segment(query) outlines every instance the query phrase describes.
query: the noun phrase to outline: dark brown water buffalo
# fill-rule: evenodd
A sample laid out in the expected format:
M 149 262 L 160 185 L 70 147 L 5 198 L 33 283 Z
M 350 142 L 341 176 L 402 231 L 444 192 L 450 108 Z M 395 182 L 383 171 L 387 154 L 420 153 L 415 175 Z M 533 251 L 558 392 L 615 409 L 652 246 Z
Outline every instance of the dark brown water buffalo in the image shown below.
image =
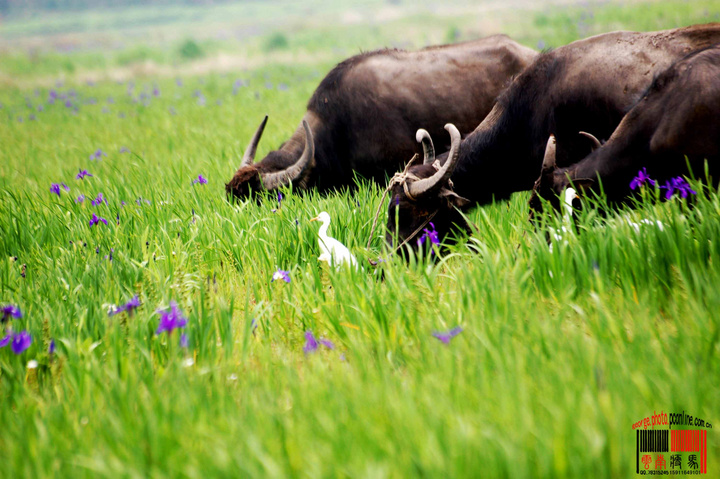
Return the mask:
M 582 161 L 565 168 L 556 167 L 552 137 L 550 139 L 540 178 L 535 184 L 531 207 L 536 211 L 542 206 L 537 196 L 542 196 L 557 206 L 556 193 L 562 192 L 572 182 L 583 189 L 596 187 L 601 179 L 604 195 L 611 201 L 623 200 L 631 191 L 631 183 L 639 176 L 632 186 L 636 186 L 651 177 L 666 188 L 669 195 L 678 184 L 671 181 L 675 177 L 686 174 L 688 163 L 695 174 L 704 175 L 704 161 L 708 160 L 709 174 L 715 173 L 720 159 L 720 44 L 691 53 L 659 74 L 637 104 L 628 112 L 605 144 L 600 146 Z
M 358 55 L 341 62 L 323 79 L 310 100 L 301 123 L 291 138 L 254 165 L 253 159 L 267 119 L 262 122 L 248 146 L 240 167 L 226 187 L 227 192 L 243 198 L 251 191 L 269 190 L 290 183 L 298 189 L 315 187 L 321 190 L 353 185 L 354 173 L 382 182 L 420 149 L 413 139 L 416 130 L 422 126 L 437 135 L 446 122 L 454 122 L 462 132 L 471 132 L 491 109 L 496 98 L 512 77 L 524 69 L 538 55 L 535 51 L 520 45 L 502 34 L 475 41 L 452 45 L 430 47 L 419 51 L 383 50 Z
M 428 157 L 421 165 L 410 166 L 391 181 L 387 239 L 409 242 L 431 220 L 441 239 L 453 226 L 468 228 L 457 209 L 465 209 L 497 199 L 507 199 L 513 192 L 531 189 L 541 169 L 546 144 L 551 133 L 557 138 L 557 164 L 567 166 L 581 160 L 592 151 L 593 141 L 577 132 L 588 132 L 600 138 L 608 138 L 627 112 L 650 85 L 653 77 L 690 52 L 720 42 L 720 24 L 709 24 L 656 32 L 613 32 L 574 42 L 541 55 L 517 77 L 501 95 L 493 109 L 474 132 L 461 141 L 459 135 L 453 134 L 456 146 L 451 155 L 445 154 L 437 162 Z

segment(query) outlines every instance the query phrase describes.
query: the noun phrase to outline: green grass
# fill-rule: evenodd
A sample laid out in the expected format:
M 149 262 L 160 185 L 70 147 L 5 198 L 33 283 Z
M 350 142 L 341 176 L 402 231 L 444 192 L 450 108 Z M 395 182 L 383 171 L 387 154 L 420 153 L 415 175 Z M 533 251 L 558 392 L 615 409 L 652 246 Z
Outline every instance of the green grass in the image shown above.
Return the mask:
M 26 329 L 34 336 L 32 346 L 18 357 L 7 347 L 0 349 L 0 447 L 5 477 L 222 477 L 226 476 L 493 477 L 622 477 L 634 474 L 635 434 L 630 425 L 655 411 L 685 411 L 718 425 L 720 358 L 720 194 L 692 183 L 701 194 L 691 203 L 644 198 L 639 206 L 602 218 L 590 207 L 580 214 L 577 231 L 549 250 L 544 229 L 534 230 L 527 221 L 527 192 L 508 201 L 473 210 L 469 218 L 479 231 L 434 262 L 421 257 L 408 264 L 386 255 L 380 234 L 364 249 L 382 189 L 365 183 L 354 193 L 298 195 L 287 190 L 280 209 L 274 197 L 234 204 L 225 201 L 224 185 L 238 165 L 243 148 L 264 114 L 271 115 L 257 158 L 280 145 L 298 125 L 307 100 L 329 65 L 271 67 L 237 74 L 182 77 L 182 87 L 169 78 L 137 79 L 129 96 L 128 84 L 64 85 L 56 91 L 76 90 L 77 114 L 60 100 L 48 105 L 49 88 L 3 88 L 0 97 L 0 304 L 17 303 L 25 316 L 10 323 L 15 331 Z M 364 271 L 330 271 L 318 264 L 317 224 L 307 221 L 324 209 L 334 219 L 329 231 L 363 259 L 383 257 L 384 280 L 364 261 Z M 178 333 L 157 335 L 158 313 L 175 300 L 188 318 L 189 348 L 179 348 Z M 333 341 L 336 349 L 303 354 L 306 330 Z M 108 317 L 107 310 L 137 294 L 143 304 L 135 314 Z M 708 430 L 708 462 L 711 475 L 720 468 L 720 444 L 716 432 Z M 465 330 L 446 347 L 431 334 L 460 325 Z M 665 228 L 644 227 L 636 233 L 626 218 L 659 218 Z M 291 283 L 269 281 L 277 268 L 290 271 Z M 64 180 L 72 190 L 55 197 L 48 187 Z M 93 211 L 108 220 L 109 225 L 87 226 Z M 100 162 L 87 159 L 98 147 L 108 154 Z M 96 208 L 89 203 L 101 191 L 108 201 Z M 250 83 L 233 95 L 233 82 L 239 78 Z M 94 177 L 74 180 L 79 168 L 88 169 Z M 625 29 L 651 20 L 628 17 Z M 205 186 L 190 184 L 200 173 L 210 180 Z M 148 106 L 131 101 L 145 91 Z M 52 338 L 58 346 L 54 357 L 46 352 Z M 561 220 L 545 218 L 557 228 Z

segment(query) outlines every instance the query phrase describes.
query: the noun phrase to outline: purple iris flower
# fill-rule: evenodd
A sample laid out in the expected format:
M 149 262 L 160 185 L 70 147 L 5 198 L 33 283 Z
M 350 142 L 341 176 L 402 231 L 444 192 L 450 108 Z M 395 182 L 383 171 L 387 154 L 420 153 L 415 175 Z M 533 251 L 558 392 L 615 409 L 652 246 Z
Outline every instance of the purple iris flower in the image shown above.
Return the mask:
M 69 99 L 67 99 L 64 104 L 66 108 L 72 108 L 73 105 L 71 100 Z
M 314 352 L 318 349 L 319 345 L 318 341 L 316 339 L 311 331 L 306 331 L 305 336 L 306 340 L 305 344 L 303 348 L 304 353 L 307 354 Z
M 138 206 L 141 206 L 144 201 L 148 205 L 152 203 L 149 200 L 145 199 L 144 199 L 140 197 L 141 198 L 136 199 L 135 201 Z
M 89 223 L 89 226 L 94 226 L 101 222 L 107 225 L 108 223 L 106 219 L 99 217 L 94 213 L 93 212 L 92 217 L 92 218 Z
M 80 170 L 78 174 L 76 175 L 76 179 L 81 180 L 86 176 L 93 177 L 93 175 L 88 172 L 89 171 L 82 169 L 84 170 Z
M 335 346 L 334 345 L 331 341 L 327 339 L 321 338 L 319 341 L 322 345 L 329 349 L 334 349 Z
M 77 203 L 83 203 L 85 199 L 85 195 L 82 194 L 78 196 L 76 200 Z
M 153 92 L 152 92 L 155 97 L 159 97 L 160 95 L 160 91 L 158 87 L 156 85 L 153 89 Z
M 105 154 L 101 149 L 99 149 L 95 151 L 97 152 L 92 153 L 89 157 L 90 160 L 101 160 L 103 156 L 107 156 L 106 152 Z
M 30 334 L 26 331 L 21 332 L 13 335 L 11 345 L 12 351 L 17 355 L 21 354 L 24 351 L 29 348 L 32 342 L 32 338 Z
M 208 180 L 201 175 L 198 175 L 198 178 L 193 180 L 192 183 L 195 184 L 197 183 L 202 184 L 207 184 Z
M 4 338 L 0 339 L 0 348 L 7 346 L 10 342 L 12 338 L 12 333 L 8 332 Z
M 425 242 L 428 238 L 433 245 L 440 245 L 439 238 L 439 234 L 435 229 L 434 224 L 430 221 L 430 229 L 426 228 L 423 230 L 424 232 L 422 236 L 418 240 L 418 246 L 422 246 Z
M 434 332 L 432 335 L 441 341 L 445 344 L 449 344 L 450 340 L 462 332 L 464 330 L 459 326 L 454 328 L 447 332 Z
M 91 203 L 93 206 L 97 206 L 103 203 L 104 201 L 104 197 L 102 193 L 98 193 L 97 197 L 91 201 Z
M 2 314 L 2 318 L 0 318 L 0 322 L 4 323 L 8 321 L 11 317 L 18 318 L 22 318 L 22 313 L 20 309 L 16 306 L 11 304 L 8 304 L 1 307 L 0 311 Z
M 632 180 L 629 187 L 633 190 L 642 186 L 646 183 L 650 184 L 651 186 L 655 186 L 656 182 L 650 178 L 644 166 L 638 173 L 636 177 Z
M 50 188 L 50 192 L 60 196 L 60 184 L 54 183 L 52 183 Z
M 283 194 L 280 192 L 278 192 L 277 200 L 278 204 L 278 207 L 280 207 L 282 202 L 284 198 Z
M 182 333 L 180 337 L 180 342 L 179 340 L 180 347 L 184 348 L 188 348 L 188 337 L 186 333 Z
M 156 333 L 158 335 L 164 332 L 171 334 L 174 329 L 182 328 L 186 326 L 188 320 L 182 314 L 175 301 L 171 301 L 169 309 L 161 312 L 160 322 Z
M 126 146 L 125 148 L 124 146 L 120 148 L 119 153 L 130 153 L 130 151 Z
M 665 197 L 669 199 L 677 192 L 682 198 L 686 198 L 690 194 L 697 194 L 697 191 L 692 190 L 688 182 L 682 177 L 679 176 L 666 182 L 665 186 L 660 187 L 667 190 Z
M 48 350 L 48 353 L 51 355 L 55 353 L 56 349 L 56 344 L 54 340 L 55 339 L 51 339 Z
M 122 312 L 127 312 L 129 316 L 132 316 L 135 309 L 139 307 L 141 303 L 140 302 L 139 298 L 136 294 L 133 298 L 126 303 L 118 307 L 113 311 L 109 312 L 108 316 L 113 316 Z
M 286 271 L 279 269 L 273 274 L 271 281 L 272 282 L 276 281 L 277 280 L 282 280 L 286 282 L 286 283 L 290 283 L 291 281 L 289 274 L 289 271 Z

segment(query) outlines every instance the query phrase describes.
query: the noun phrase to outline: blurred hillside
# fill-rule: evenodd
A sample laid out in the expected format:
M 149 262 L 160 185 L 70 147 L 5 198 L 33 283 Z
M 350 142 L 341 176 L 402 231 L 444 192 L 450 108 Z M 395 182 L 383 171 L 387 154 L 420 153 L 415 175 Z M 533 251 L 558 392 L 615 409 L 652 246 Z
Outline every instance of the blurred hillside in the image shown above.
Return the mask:
M 449 4 L 435 0 L 365 0 L 360 2 L 316 0 L 295 1 L 215 0 L 161 0 L 141 2 L 137 0 L 0 0 L 1 10 L 5 13 L 0 24 L 0 83 L 17 84 L 26 82 L 47 83 L 58 77 L 69 80 L 123 79 L 146 75 L 169 75 L 252 69 L 265 65 L 330 64 L 356 53 L 383 47 L 420 48 L 427 45 L 469 40 L 497 33 L 504 33 L 529 46 L 540 49 L 558 46 L 591 35 L 617 29 L 651 30 L 719 20 L 720 0 L 624 0 L 500 0 L 460 1 Z

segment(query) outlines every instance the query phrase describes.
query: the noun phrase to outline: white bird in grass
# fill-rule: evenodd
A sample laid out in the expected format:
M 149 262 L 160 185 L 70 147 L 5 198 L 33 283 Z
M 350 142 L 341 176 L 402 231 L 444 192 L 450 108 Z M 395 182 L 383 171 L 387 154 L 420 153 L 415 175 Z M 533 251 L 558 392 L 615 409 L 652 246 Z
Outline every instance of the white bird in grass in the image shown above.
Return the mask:
M 321 255 L 317 258 L 321 261 L 324 261 L 333 266 L 337 269 L 344 265 L 351 265 L 357 268 L 358 264 L 356 259 L 346 246 L 337 240 L 327 235 L 327 231 L 331 221 L 329 213 L 323 211 L 316 217 L 309 221 L 320 221 L 322 224 L 319 230 L 318 236 L 319 236 L 318 242 L 321 250 Z
M 573 212 L 573 208 L 572 204 L 573 200 L 579 198 L 575 189 L 570 187 L 566 189 L 562 206 L 564 210 L 563 219 L 564 224 L 559 231 L 551 227 L 550 230 L 555 241 L 563 241 L 563 234 L 569 232 L 568 228 L 572 220 Z M 552 243 L 548 246 L 552 253 Z M 567 240 L 562 244 L 568 244 Z

